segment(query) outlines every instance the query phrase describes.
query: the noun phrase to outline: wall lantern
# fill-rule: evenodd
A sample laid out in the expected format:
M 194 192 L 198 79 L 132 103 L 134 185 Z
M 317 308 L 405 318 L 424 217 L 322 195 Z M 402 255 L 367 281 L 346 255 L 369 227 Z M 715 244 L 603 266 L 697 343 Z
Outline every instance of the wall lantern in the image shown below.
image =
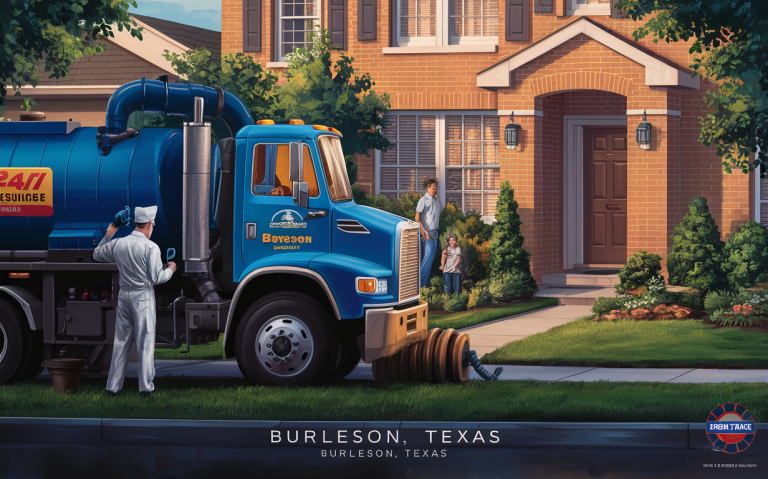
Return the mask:
M 637 142 L 641 149 L 647 150 L 650 149 L 652 137 L 652 124 L 646 120 L 646 112 L 644 109 L 642 120 L 636 131 L 636 138 Z
M 506 125 L 504 133 L 504 138 L 508 149 L 512 150 L 516 150 L 519 143 L 519 134 L 521 130 L 521 126 L 514 123 L 514 114 L 513 111 L 510 115 L 509 123 Z

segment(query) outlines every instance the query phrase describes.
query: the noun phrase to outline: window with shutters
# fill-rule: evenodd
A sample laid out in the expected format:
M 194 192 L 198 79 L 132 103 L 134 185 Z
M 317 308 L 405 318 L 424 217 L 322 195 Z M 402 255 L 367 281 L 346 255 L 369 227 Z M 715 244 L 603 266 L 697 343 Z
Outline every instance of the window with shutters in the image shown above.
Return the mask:
M 497 44 L 499 28 L 499 0 L 396 0 L 397 16 L 397 34 L 398 46 L 442 46 L 478 43 L 487 44 Z
M 611 3 L 619 0 L 569 0 L 568 11 L 568 15 L 611 15 Z
M 387 128 L 383 131 L 385 136 L 389 139 L 391 146 L 386 152 L 380 152 L 379 185 L 379 192 L 392 198 L 396 198 L 404 193 L 421 191 L 424 180 L 430 177 L 437 177 L 436 132 L 437 116 L 433 114 L 392 114 L 387 116 L 388 122 Z
M 318 32 L 320 28 L 320 0 L 278 0 L 277 19 L 277 45 L 279 61 L 284 62 L 287 55 L 297 48 L 306 48 L 311 46 L 309 35 L 314 32 Z
M 499 135 L 500 121 L 498 116 L 484 115 L 445 115 L 446 136 L 445 183 L 445 201 L 459 206 L 464 212 L 475 211 L 484 216 L 495 216 L 500 180 L 499 147 Z
M 500 138 L 500 121 L 495 111 L 443 111 L 439 112 L 392 112 L 386 116 L 389 123 L 383 133 L 391 143 L 390 149 L 384 152 L 377 152 L 377 193 L 396 198 L 407 192 L 423 192 L 423 181 L 433 175 L 440 182 L 439 193 L 443 204 L 454 203 L 465 212 L 476 211 L 490 220 L 495 214 L 500 178 L 499 152 Z

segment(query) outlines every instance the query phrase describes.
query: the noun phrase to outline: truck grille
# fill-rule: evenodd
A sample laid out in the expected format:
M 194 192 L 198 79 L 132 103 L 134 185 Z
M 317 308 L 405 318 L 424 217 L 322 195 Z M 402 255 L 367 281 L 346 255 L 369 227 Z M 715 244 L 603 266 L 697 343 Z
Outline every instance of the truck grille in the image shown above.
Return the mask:
M 403 301 L 414 297 L 419 296 L 419 228 L 417 226 L 413 228 L 403 228 L 400 241 L 399 272 L 399 301 Z

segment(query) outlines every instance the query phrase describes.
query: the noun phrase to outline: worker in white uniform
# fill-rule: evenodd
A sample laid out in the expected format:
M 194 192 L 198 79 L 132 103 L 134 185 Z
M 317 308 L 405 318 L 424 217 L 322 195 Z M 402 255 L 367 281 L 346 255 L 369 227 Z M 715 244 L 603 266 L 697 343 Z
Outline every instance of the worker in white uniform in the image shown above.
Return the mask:
M 156 316 L 154 286 L 168 281 L 177 268 L 173 262 L 168 262 L 168 267 L 164 270 L 159 247 L 149 239 L 152 235 L 157 206 L 135 208 L 135 218 L 136 228 L 129 236 L 110 241 L 118 228 L 111 224 L 105 236 L 93 252 L 93 259 L 102 262 L 115 262 L 118 268 L 120 289 L 118 297 L 113 354 L 106 388 L 109 393 L 115 394 L 122 389 L 127 368 L 131 344 L 135 339 L 138 363 L 139 389 L 140 393 L 148 394 L 154 391 L 153 379 L 155 375 L 154 363 L 155 330 Z

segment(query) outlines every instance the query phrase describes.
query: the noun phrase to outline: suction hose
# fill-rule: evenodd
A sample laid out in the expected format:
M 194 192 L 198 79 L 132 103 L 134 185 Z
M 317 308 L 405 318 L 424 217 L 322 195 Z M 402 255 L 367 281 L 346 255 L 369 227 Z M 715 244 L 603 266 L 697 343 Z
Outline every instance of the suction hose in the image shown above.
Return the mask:
M 502 367 L 497 367 L 492 375 L 490 372 L 489 372 L 482 366 L 478 357 L 474 350 L 471 350 L 465 353 L 465 358 L 481 378 L 485 380 L 497 380 L 503 369 Z

